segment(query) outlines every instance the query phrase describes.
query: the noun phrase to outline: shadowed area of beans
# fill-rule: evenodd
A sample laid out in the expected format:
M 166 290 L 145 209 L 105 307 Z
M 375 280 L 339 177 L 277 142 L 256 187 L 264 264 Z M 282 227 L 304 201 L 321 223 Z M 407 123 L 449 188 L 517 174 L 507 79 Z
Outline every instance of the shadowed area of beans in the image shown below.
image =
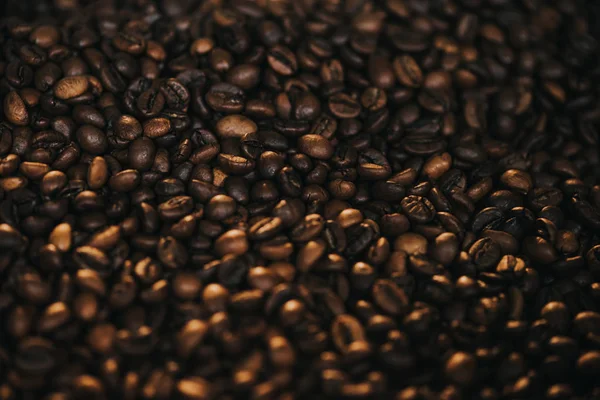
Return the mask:
M 600 48 L 598 43 L 600 4 L 580 0 L 6 0 L 0 6 L 0 400 L 338 400 L 600 400 Z

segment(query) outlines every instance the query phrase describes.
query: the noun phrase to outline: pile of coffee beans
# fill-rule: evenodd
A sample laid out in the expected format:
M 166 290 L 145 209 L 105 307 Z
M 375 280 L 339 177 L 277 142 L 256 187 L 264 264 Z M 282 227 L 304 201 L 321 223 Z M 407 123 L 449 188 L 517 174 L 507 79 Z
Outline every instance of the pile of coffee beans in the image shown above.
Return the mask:
M 0 399 L 6 400 L 221 400 L 369 399 L 394 400 L 584 400 L 600 398 L 600 55 L 589 1 L 570 0 L 10 0 L 0 21 Z

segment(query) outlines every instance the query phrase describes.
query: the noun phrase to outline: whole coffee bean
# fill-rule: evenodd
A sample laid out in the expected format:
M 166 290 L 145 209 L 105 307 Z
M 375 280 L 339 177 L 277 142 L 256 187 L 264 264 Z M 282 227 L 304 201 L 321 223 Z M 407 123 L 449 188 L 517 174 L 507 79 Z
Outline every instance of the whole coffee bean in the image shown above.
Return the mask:
M 348 353 L 351 349 L 353 343 L 365 340 L 365 334 L 364 329 L 359 320 L 353 316 L 348 314 L 338 315 L 331 325 L 331 335 L 335 345 L 342 353 Z
M 415 222 L 420 223 L 425 223 L 430 221 L 434 218 L 436 213 L 435 209 L 431 203 L 427 198 L 419 196 L 411 195 L 405 198 L 401 201 L 401 205 L 402 209 L 409 219 Z
M 431 253 L 432 257 L 443 265 L 449 265 L 455 259 L 458 254 L 459 248 L 459 243 L 456 234 L 449 232 L 445 232 L 436 237 Z
M 286 76 L 294 74 L 298 68 L 297 63 L 296 57 L 292 51 L 286 47 L 281 45 L 277 45 L 269 50 L 267 58 L 269 64 L 274 71 L 279 74 Z
M 447 379 L 456 384 L 463 386 L 467 386 L 471 385 L 477 373 L 477 361 L 471 354 L 458 351 L 451 355 L 446 362 L 444 369 L 444 373 Z
M 228 71 L 226 80 L 231 84 L 237 86 L 242 89 L 247 90 L 257 86 L 260 82 L 260 68 L 253 64 L 247 63 L 249 64 L 240 64 L 235 66 Z
M 156 152 L 156 147 L 153 141 L 147 137 L 140 137 L 132 141 L 128 149 L 128 157 L 129 165 L 134 169 L 142 171 L 150 169 L 153 165 Z
M 404 291 L 391 281 L 380 279 L 375 282 L 372 288 L 373 301 L 385 312 L 392 315 L 402 315 L 408 311 L 409 300 Z
M 406 86 L 411 87 L 419 87 L 423 82 L 423 74 L 420 67 L 417 63 L 414 58 L 409 55 L 404 55 L 396 57 L 393 61 L 393 69 L 396 76 L 400 83 Z
M 85 93 L 88 89 L 89 81 L 86 76 L 69 76 L 71 77 L 66 77 L 58 81 L 54 87 L 54 95 L 58 98 L 62 100 L 66 100 L 78 97 Z
M 218 162 L 223 171 L 230 174 L 237 175 L 243 175 L 249 173 L 254 167 L 255 163 L 251 160 L 240 156 L 236 156 L 231 154 L 226 154 L 222 153 L 218 155 Z
M 143 131 L 142 126 L 139 121 L 132 116 L 126 115 L 121 115 L 114 125 L 115 132 L 119 138 L 125 141 L 130 141 L 135 139 L 141 136 Z
M 188 253 L 183 245 L 173 237 L 162 237 L 157 245 L 156 251 L 159 259 L 163 264 L 170 268 L 181 268 L 188 262 Z
M 29 124 L 29 113 L 25 104 L 23 100 L 16 91 L 10 91 L 4 98 L 3 106 L 4 114 L 8 121 L 16 125 L 21 126 L 25 126 Z
M 158 207 L 158 212 L 161 218 L 165 220 L 177 220 L 190 213 L 194 206 L 192 198 L 188 196 L 176 196 L 162 203 Z
M 309 240 L 315 237 L 320 234 L 324 227 L 324 222 L 325 222 L 321 216 L 317 214 L 310 214 L 303 218 L 299 223 L 293 227 L 290 236 L 292 240 L 299 242 L 304 242 Z
M 402 251 L 408 254 L 427 254 L 428 243 L 426 238 L 418 234 L 410 233 L 406 233 L 397 237 L 394 243 L 394 249 L 397 251 Z
M 98 156 L 93 159 L 88 168 L 87 177 L 87 182 L 89 187 L 94 190 L 102 188 L 106 183 L 108 181 L 109 175 L 108 165 L 103 157 Z
M 42 48 L 49 48 L 59 42 L 60 38 L 60 33 L 58 29 L 54 26 L 50 25 L 41 25 L 34 29 L 29 36 L 29 40 L 33 43 Z
M 557 260 L 558 256 L 556 251 L 553 246 L 544 239 L 540 237 L 530 237 L 525 237 L 523 244 L 523 249 L 525 253 L 537 262 L 544 264 L 548 264 L 553 262 Z
M 43 163 L 26 161 L 21 164 L 20 168 L 20 172 L 28 178 L 35 180 L 41 179 L 45 174 L 49 172 L 50 169 L 48 165 Z
M 346 94 L 342 93 L 337 93 L 329 98 L 328 102 L 329 108 L 332 114 L 336 117 L 344 119 L 347 118 L 353 118 L 357 117 L 360 113 L 361 107 L 357 100 Z
M 248 235 L 251 240 L 262 240 L 270 238 L 274 236 L 282 229 L 283 225 L 282 220 L 277 217 L 273 218 L 269 217 L 264 218 L 251 225 L 248 231 Z
M 119 32 L 113 39 L 113 44 L 118 50 L 126 52 L 135 55 L 139 55 L 145 50 L 146 46 L 146 41 L 139 35 L 135 33 L 131 32 Z
M 526 194 L 530 191 L 532 187 L 532 183 L 531 178 L 528 174 L 522 171 L 516 170 L 508 170 L 502 174 L 501 178 L 501 182 L 510 188 L 519 192 Z
M 359 209 L 344 209 L 338 214 L 336 218 L 336 222 L 338 223 L 341 228 L 345 229 L 360 223 L 365 219 Z
M 217 112 L 236 113 L 243 111 L 245 104 L 245 95 L 242 89 L 231 84 L 225 83 L 219 83 L 212 86 L 206 94 L 206 101 L 209 106 Z
M 296 264 L 301 272 L 307 272 L 314 267 L 315 263 L 324 255 L 326 247 L 324 242 L 321 240 L 317 240 L 313 241 L 310 241 L 304 245 L 302 247 L 298 252 Z
M 249 133 L 254 133 L 258 130 L 256 123 L 244 116 L 235 114 L 237 115 L 230 115 L 223 118 L 218 121 L 215 128 L 218 135 L 223 138 L 240 138 Z
M 452 162 L 452 156 L 448 153 L 444 153 L 440 155 L 431 157 L 424 165 L 423 168 L 424 173 L 431 179 L 438 179 L 445 173 L 450 169 Z
M 152 119 L 145 121 L 143 125 L 143 130 L 144 136 L 152 139 L 159 138 L 163 137 L 169 133 L 171 129 L 171 123 L 169 119 L 165 118 L 152 118 Z
M 495 266 L 501 256 L 501 248 L 496 242 L 489 238 L 482 238 L 475 242 L 469 249 L 469 255 L 473 263 L 479 268 L 484 270 Z
M 106 134 L 101 130 L 94 126 L 90 125 L 83 125 L 77 130 L 76 134 L 77 140 L 82 149 L 90 154 L 99 155 L 104 153 L 108 147 L 108 140 Z
M 118 192 L 130 192 L 136 188 L 141 182 L 141 177 L 139 172 L 132 169 L 127 169 L 129 170 L 124 170 L 110 177 L 109 182 L 110 188 Z
M 211 398 L 211 392 L 212 392 L 210 383 L 201 377 L 192 376 L 183 378 L 177 382 L 176 388 L 177 392 L 182 398 L 192 400 L 207 400 Z
M 244 231 L 237 229 L 233 229 L 226 232 L 218 238 L 215 242 L 215 249 L 221 256 L 228 255 L 240 255 L 245 253 L 248 249 L 248 243 L 246 235 Z
M 315 158 L 323 160 L 327 160 L 332 156 L 333 152 L 333 147 L 329 141 L 325 138 L 321 136 L 317 135 L 308 134 L 301 137 L 298 141 L 298 149 L 303 153 Z
M 57 357 L 56 350 L 52 342 L 41 337 L 29 337 L 20 342 L 15 359 L 15 364 L 18 369 L 26 373 L 33 374 L 43 374 L 48 372 L 54 368 L 57 364 Z
M 70 311 L 67 307 L 65 303 L 61 302 L 57 302 L 48 306 L 44 311 L 38 323 L 38 327 L 41 332 L 49 332 L 54 330 L 64 324 L 69 320 L 70 316 Z

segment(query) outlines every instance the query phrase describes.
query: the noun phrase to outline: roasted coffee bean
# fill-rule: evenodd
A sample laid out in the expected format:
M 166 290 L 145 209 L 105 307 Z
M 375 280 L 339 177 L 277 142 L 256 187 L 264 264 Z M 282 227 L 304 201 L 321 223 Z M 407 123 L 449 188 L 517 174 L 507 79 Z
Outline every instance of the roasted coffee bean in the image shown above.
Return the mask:
M 405 198 L 401 201 L 401 205 L 402 209 L 408 218 L 413 221 L 419 223 L 425 223 L 430 221 L 434 218 L 436 213 L 435 209 L 431 203 L 427 198 L 420 196 L 410 195 Z
M 357 117 L 360 113 L 361 107 L 357 100 L 346 94 L 342 93 L 338 93 L 330 97 L 328 102 L 329 108 L 332 114 L 336 117 L 344 119 L 349 118 L 353 118 Z
M 309 134 L 301 137 L 298 141 L 298 148 L 301 152 L 310 156 L 311 157 L 323 160 L 327 160 L 332 156 L 333 152 L 333 147 L 327 139 L 322 136 Z
M 495 266 L 502 254 L 500 246 L 493 240 L 488 237 L 477 240 L 469 249 L 468 253 L 476 267 L 483 270 Z
M 410 87 L 418 87 L 422 84 L 423 80 L 423 74 L 421 68 L 417 63 L 414 58 L 409 55 L 403 55 L 395 58 L 393 62 L 393 66 L 394 72 L 397 78 L 401 84 Z
M 83 125 L 76 133 L 77 140 L 79 144 L 83 150 L 95 155 L 105 154 L 104 153 L 108 147 L 108 142 L 106 134 L 101 130 L 94 126 L 90 125 Z
M 219 136 L 223 138 L 240 138 L 249 133 L 255 133 L 257 130 L 257 125 L 250 119 L 241 115 L 236 114 L 227 116 L 219 120 L 216 125 L 216 131 Z
M 4 114 L 8 121 L 14 125 L 23 126 L 28 125 L 29 121 L 29 113 L 25 104 L 23 100 L 16 91 L 10 91 L 4 98 Z
M 407 312 L 409 303 L 409 300 L 404 291 L 393 282 L 391 281 L 382 279 L 375 282 L 372 289 L 373 302 L 378 306 L 386 313 L 393 315 L 401 315 Z
M 457 351 L 449 357 L 444 366 L 444 374 L 447 379 L 453 383 L 463 386 L 467 386 L 471 385 L 477 374 L 477 361 L 473 355 L 465 352 Z
M 139 121 L 132 116 L 126 115 L 121 115 L 118 119 L 114 124 L 114 129 L 116 134 L 121 140 L 126 141 L 130 141 L 136 139 L 142 135 L 142 126 Z
M 242 89 L 231 84 L 225 83 L 220 83 L 212 86 L 206 95 L 206 101 L 209 106 L 217 112 L 238 113 L 243 111 L 245 103 L 245 95 Z
M 146 137 L 141 137 L 132 141 L 128 149 L 128 162 L 131 167 L 137 170 L 144 171 L 149 169 L 153 166 L 156 152 L 156 147 L 153 141 Z
M 331 325 L 331 333 L 332 339 L 336 347 L 343 353 L 348 353 L 352 351 L 353 345 L 359 342 L 363 342 L 365 339 L 365 334 L 363 326 L 360 323 L 353 315 L 343 314 L 336 317 L 336 318 Z
M 139 172 L 132 169 L 127 169 L 129 170 L 124 170 L 112 176 L 109 180 L 109 184 L 112 189 L 117 192 L 129 192 L 135 189 L 139 185 L 141 181 L 141 177 Z
M 62 100 L 67 100 L 78 97 L 85 93 L 88 89 L 89 81 L 86 76 L 69 76 L 71 77 L 66 77 L 58 81 L 54 87 L 54 95 L 58 98 Z
M 297 63 L 296 57 L 292 51 L 286 47 L 281 45 L 277 45 L 269 50 L 267 57 L 268 62 L 272 69 L 277 73 L 285 76 L 294 74 L 298 68 Z

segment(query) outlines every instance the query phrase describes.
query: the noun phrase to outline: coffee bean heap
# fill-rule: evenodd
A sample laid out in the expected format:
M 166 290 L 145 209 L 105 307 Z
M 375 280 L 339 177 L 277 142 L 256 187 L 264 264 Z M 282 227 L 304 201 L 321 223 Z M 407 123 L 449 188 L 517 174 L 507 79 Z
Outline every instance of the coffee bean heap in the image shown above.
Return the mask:
M 29 2 L 12 0 L 0 22 L 0 369 L 0 398 L 11 400 L 191 399 L 198 400 L 390 399 L 395 400 L 600 399 L 600 48 L 592 33 L 591 2 L 570 0 L 67 0 Z

